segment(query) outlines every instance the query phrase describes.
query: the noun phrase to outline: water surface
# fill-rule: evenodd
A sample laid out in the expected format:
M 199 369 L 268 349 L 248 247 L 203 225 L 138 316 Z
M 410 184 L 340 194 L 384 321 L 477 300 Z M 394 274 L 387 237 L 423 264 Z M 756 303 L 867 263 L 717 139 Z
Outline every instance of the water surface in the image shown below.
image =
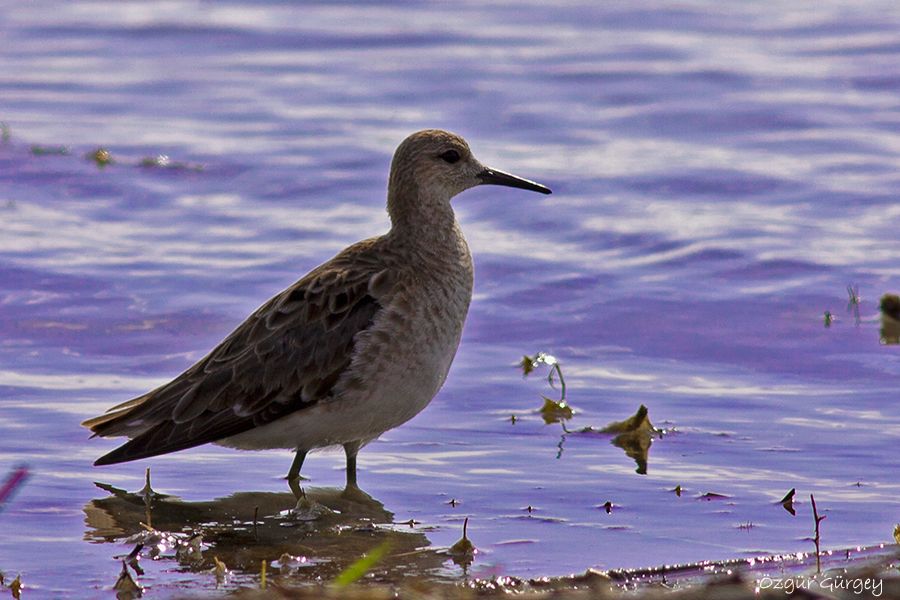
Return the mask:
M 374 4 L 206 3 L 175 0 L 163 4 L 12 2 L 0 7 L 0 117 L 11 133 L 0 154 L 0 471 L 27 463 L 33 475 L 0 515 L 0 571 L 17 574 L 41 596 L 106 597 L 140 513 L 117 508 L 94 481 L 137 491 L 151 465 L 154 487 L 200 510 L 283 509 L 288 452 L 243 453 L 209 446 L 143 462 L 96 469 L 90 463 L 115 442 L 88 439 L 78 422 L 172 377 L 199 358 L 258 305 L 349 243 L 387 230 L 383 191 L 392 150 L 409 132 L 438 126 L 464 134 L 482 161 L 550 185 L 550 198 L 502 188 L 474 189 L 454 202 L 476 259 L 476 295 L 449 381 L 427 411 L 362 451 L 360 483 L 382 507 L 362 520 L 408 522 L 397 548 L 444 548 L 458 539 L 464 517 L 479 554 L 467 573 L 533 576 L 812 550 L 809 493 L 826 515 L 822 542 L 831 549 L 888 542 L 898 513 L 898 347 L 879 343 L 878 297 L 899 289 L 900 9 L 892 2 L 741 3 L 645 1 L 622 5 L 522 3 Z M 624 419 L 644 403 L 654 424 L 668 432 L 650 447 L 646 475 L 607 435 L 570 434 L 540 418 L 541 395 L 557 395 L 537 373 L 525 379 L 514 365 L 540 349 L 560 359 L 576 415 L 569 429 Z M 149 597 L 165 597 L 177 589 L 214 590 L 215 580 L 206 570 L 221 542 L 207 546 L 202 567 L 144 560 Z M 314 490 L 342 484 L 342 455 L 312 455 L 304 469 Z M 357 556 L 384 536 L 383 528 L 341 550 L 292 540 L 318 557 Z M 430 555 L 415 567 L 434 578 L 462 578 L 462 570 L 444 557 Z M 116 161 L 103 169 L 82 156 L 102 145 Z M 776 504 L 790 488 L 797 488 L 796 518 Z M 254 545 L 254 559 L 278 560 L 281 546 Z M 860 290 L 859 321 L 847 309 L 849 284 Z M 140 167 L 142 158 L 168 155 L 167 168 Z M 248 568 L 231 585 L 255 582 Z M 825 328 L 825 310 L 838 318 Z

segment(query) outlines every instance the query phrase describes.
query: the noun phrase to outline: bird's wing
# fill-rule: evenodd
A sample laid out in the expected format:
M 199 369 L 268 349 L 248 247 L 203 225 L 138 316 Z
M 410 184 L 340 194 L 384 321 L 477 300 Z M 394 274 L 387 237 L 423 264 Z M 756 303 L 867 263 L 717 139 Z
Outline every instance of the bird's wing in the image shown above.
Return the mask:
M 381 307 L 370 287 L 373 280 L 383 285 L 385 271 L 378 264 L 345 259 L 340 254 L 264 304 L 204 358 L 172 381 L 144 395 L 111 409 L 106 414 L 84 422 L 98 436 L 128 435 L 132 440 L 99 459 L 95 464 L 112 464 L 171 452 L 232 436 L 311 406 L 329 397 L 335 384 L 350 364 L 357 335 L 369 327 Z

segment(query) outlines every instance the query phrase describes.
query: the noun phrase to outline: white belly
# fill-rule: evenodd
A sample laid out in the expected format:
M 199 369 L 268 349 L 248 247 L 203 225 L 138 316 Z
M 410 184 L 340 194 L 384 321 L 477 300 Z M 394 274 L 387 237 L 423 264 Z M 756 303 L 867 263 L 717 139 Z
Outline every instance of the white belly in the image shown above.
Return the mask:
M 425 301 L 400 294 L 381 311 L 372 326 L 357 337 L 352 363 L 335 387 L 335 396 L 258 428 L 217 442 L 222 445 L 244 449 L 285 448 L 307 450 L 355 441 L 369 442 L 388 430 L 401 425 L 423 410 L 442 387 L 457 349 L 471 294 L 471 283 L 449 286 Z

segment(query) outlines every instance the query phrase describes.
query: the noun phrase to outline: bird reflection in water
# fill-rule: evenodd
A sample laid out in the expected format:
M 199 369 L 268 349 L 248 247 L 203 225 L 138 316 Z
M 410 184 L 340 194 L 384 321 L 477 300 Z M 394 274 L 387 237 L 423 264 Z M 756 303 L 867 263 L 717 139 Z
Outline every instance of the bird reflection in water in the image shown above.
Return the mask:
M 110 496 L 92 500 L 85 505 L 86 541 L 143 544 L 143 555 L 171 559 L 196 572 L 214 570 L 220 561 L 233 571 L 258 574 L 263 560 L 274 568 L 273 576 L 303 579 L 331 579 L 373 547 L 388 541 L 390 549 L 370 575 L 376 580 L 391 582 L 410 575 L 438 577 L 448 556 L 430 548 L 430 542 L 424 533 L 411 529 L 408 522 L 394 526 L 392 513 L 370 496 L 349 498 L 342 490 L 331 488 L 307 488 L 306 496 L 313 504 L 326 507 L 313 521 L 294 510 L 298 502 L 292 493 L 244 492 L 210 501 L 191 502 L 153 492 L 149 485 L 139 492 L 134 493 L 98 483 Z

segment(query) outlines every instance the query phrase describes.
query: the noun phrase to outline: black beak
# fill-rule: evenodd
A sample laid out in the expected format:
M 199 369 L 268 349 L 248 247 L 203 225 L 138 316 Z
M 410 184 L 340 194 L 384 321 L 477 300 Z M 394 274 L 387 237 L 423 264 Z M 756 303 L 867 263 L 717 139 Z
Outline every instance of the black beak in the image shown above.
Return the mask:
M 505 172 L 490 168 L 486 168 L 477 175 L 483 184 L 498 185 L 523 189 L 548 194 L 552 193 L 550 189 L 538 183 L 515 176 Z

